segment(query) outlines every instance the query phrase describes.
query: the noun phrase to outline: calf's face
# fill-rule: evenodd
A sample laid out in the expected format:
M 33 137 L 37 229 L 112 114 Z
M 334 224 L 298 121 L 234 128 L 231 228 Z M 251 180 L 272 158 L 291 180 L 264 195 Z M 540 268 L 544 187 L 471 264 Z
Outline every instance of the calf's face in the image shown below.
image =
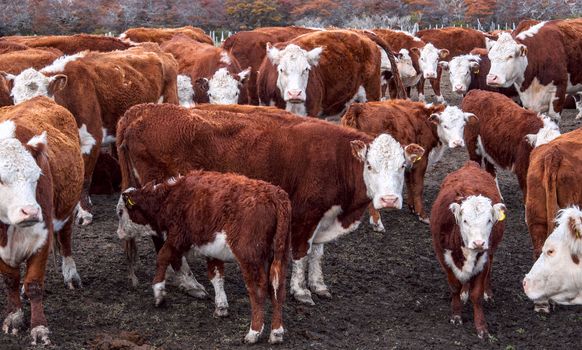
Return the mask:
M 232 74 L 225 68 L 221 68 L 215 72 L 213 76 L 208 82 L 208 92 L 209 102 L 212 104 L 238 104 L 242 89 L 250 73 L 250 67 L 245 70 L 237 74 Z
M 488 249 L 491 230 L 494 224 L 505 219 L 505 204 L 499 203 L 492 205 L 490 198 L 479 195 L 477 196 L 469 196 L 460 203 L 452 203 L 449 207 L 455 218 L 457 225 L 459 226 L 464 245 L 469 249 L 483 251 Z
M 43 220 L 41 208 L 36 199 L 36 190 L 38 181 L 41 175 L 41 170 L 34 158 L 42 155 L 47 142 L 46 132 L 39 136 L 32 137 L 27 144 L 22 144 L 15 136 L 16 125 L 11 121 L 0 122 L 0 220 L 7 225 L 30 226 Z
M 467 121 L 471 118 L 477 118 L 474 114 L 464 112 L 456 106 L 447 106 L 443 112 L 431 114 L 428 120 L 437 125 L 437 132 L 440 142 L 452 148 L 465 146 L 464 137 L 464 128 Z
M 424 79 L 437 79 L 437 73 L 438 63 L 440 59 L 444 59 L 449 53 L 449 51 L 445 49 L 437 49 L 432 43 L 428 43 L 420 49 L 416 48 L 411 49 L 418 51 L 419 57 L 419 67 L 423 74 Z
M 46 96 L 52 99 L 55 92 L 62 89 L 66 85 L 67 79 L 66 75 L 59 74 L 48 77 L 33 68 L 28 68 L 16 76 L 9 74 L 5 74 L 5 79 L 12 81 L 12 86 L 11 95 L 15 105 L 38 96 Z
M 412 59 L 410 56 L 409 51 L 405 49 L 401 49 L 397 56 L 398 59 L 397 64 L 398 69 L 401 79 L 405 80 L 407 79 L 411 79 L 417 76 L 417 72 L 413 65 Z
M 194 91 L 191 78 L 189 76 L 181 74 L 177 76 L 177 89 L 179 101 L 180 105 L 184 107 L 190 107 L 194 105 Z
M 318 64 L 323 49 L 320 47 L 307 51 L 294 44 L 290 44 L 282 50 L 277 49 L 269 43 L 267 45 L 267 56 L 273 65 L 277 67 L 278 76 L 277 79 L 277 85 L 284 100 L 291 103 L 304 103 L 306 99 L 306 92 L 310 70 Z
M 486 79 L 486 83 L 491 86 L 498 87 L 509 87 L 515 83 L 523 80 L 524 74 L 528 63 L 527 54 L 527 46 L 518 43 L 507 33 L 503 33 L 496 42 L 493 43 L 488 53 L 488 56 L 491 62 L 491 67 Z
M 475 55 L 465 55 L 461 56 L 454 57 L 450 62 L 441 61 L 439 64 L 443 69 L 449 69 L 449 77 L 453 91 L 459 94 L 463 94 L 467 92 L 471 83 L 472 75 L 479 73 L 480 65 L 480 58 Z
M 128 188 L 120 197 L 116 209 L 119 221 L 118 225 L 117 234 L 120 239 L 124 240 L 141 237 L 142 236 L 155 236 L 156 232 L 152 230 L 144 216 L 135 208 L 136 203 L 131 198 L 131 193 L 136 190 L 133 188 Z
M 543 302 L 549 300 L 566 305 L 582 304 L 582 212 L 576 206 L 562 210 L 559 214 L 557 219 L 558 225 L 545 241 L 541 254 L 523 280 L 524 291 L 531 300 Z
M 421 158 L 424 153 L 424 149 L 420 146 L 416 144 L 411 144 L 403 148 L 393 137 L 387 134 L 381 134 L 368 146 L 363 141 L 356 140 L 351 143 L 353 153 L 355 157 L 364 163 L 363 172 L 363 177 L 367 192 L 368 197 L 373 201 L 374 208 L 378 209 L 387 208 L 391 208 L 402 209 L 402 192 L 405 168 Z

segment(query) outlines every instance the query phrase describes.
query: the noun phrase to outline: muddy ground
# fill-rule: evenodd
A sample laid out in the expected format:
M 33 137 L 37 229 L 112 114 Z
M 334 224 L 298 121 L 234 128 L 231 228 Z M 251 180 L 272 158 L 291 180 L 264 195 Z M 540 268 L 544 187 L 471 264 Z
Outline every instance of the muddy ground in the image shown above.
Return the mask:
M 521 280 L 532 264 L 532 246 L 524 221 L 522 196 L 514 176 L 504 171 L 500 176 L 500 186 L 509 211 L 504 239 L 495 257 L 493 274 L 494 302 L 485 305 L 486 317 L 492 337 L 481 341 L 476 335 L 472 319 L 472 308 L 466 304 L 463 314 L 464 323 L 461 327 L 449 324 L 449 293 L 445 278 L 434 256 L 428 225 L 422 224 L 406 210 L 386 212 L 381 215 L 389 232 L 382 234 L 373 232 L 366 222 L 354 233 L 326 246 L 325 267 L 326 282 L 334 295 L 330 300 L 315 299 L 316 306 L 302 306 L 289 297 L 285 307 L 285 343 L 275 348 L 284 349 L 581 349 L 582 307 L 558 307 L 549 315 L 537 315 L 521 288 Z M 147 344 L 166 349 L 214 349 L 247 348 L 242 342 L 250 323 L 250 309 L 244 284 L 234 264 L 227 267 L 226 288 L 230 306 L 230 316 L 224 319 L 213 318 L 213 299 L 198 300 L 171 289 L 165 307 L 155 309 L 150 284 L 154 269 L 153 245 L 147 240 L 140 241 L 140 286 L 134 290 L 128 285 L 123 253 L 115 232 L 117 221 L 115 213 L 116 196 L 95 196 L 95 223 L 87 228 L 75 228 L 74 254 L 83 282 L 83 289 L 71 291 L 64 288 L 61 275 L 51 262 L 47 273 L 45 306 L 54 348 L 65 349 L 93 348 L 97 339 L 113 339 L 122 331 L 136 332 Z M 467 158 L 465 150 L 449 150 L 441 161 L 428 171 L 425 188 L 425 202 L 429 209 L 436 196 L 440 183 L 447 174 L 461 166 Z M 20 337 L 0 334 L 0 349 L 18 349 L 27 347 L 30 342 L 27 329 Z M 198 279 L 212 293 L 204 261 L 196 257 L 189 262 Z M 573 109 L 563 114 L 562 131 L 568 131 L 578 127 Z M 460 99 L 450 94 L 448 79 L 444 79 L 445 98 L 452 104 L 459 104 Z M 271 348 L 267 342 L 269 327 L 267 322 L 261 342 L 252 348 L 260 349 Z M 120 341 L 117 348 L 129 349 L 127 342 Z M 0 307 L 4 306 L 5 298 L 0 297 Z M 29 319 L 29 306 L 24 311 Z

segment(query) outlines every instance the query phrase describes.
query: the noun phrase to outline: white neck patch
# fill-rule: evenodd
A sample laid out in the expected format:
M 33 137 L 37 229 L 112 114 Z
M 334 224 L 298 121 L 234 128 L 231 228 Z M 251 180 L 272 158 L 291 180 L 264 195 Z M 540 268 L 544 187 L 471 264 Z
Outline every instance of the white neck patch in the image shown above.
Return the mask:
M 52 64 L 41 69 L 40 72 L 46 74 L 53 74 L 60 73 L 64 72 L 66 65 L 70 62 L 74 61 L 87 55 L 88 51 L 84 51 L 71 55 L 64 55 L 56 59 Z

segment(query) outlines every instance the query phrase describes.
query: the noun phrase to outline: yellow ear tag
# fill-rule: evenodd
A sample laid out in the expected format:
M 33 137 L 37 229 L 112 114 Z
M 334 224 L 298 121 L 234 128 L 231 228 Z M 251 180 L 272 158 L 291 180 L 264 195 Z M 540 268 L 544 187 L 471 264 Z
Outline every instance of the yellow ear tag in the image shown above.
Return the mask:
M 577 228 L 576 231 L 576 238 L 579 239 L 581 238 L 581 234 L 579 230 Z
M 135 202 L 130 198 L 128 198 L 127 203 L 130 207 L 136 204 L 135 203 Z
M 498 220 L 498 221 L 502 221 L 505 220 L 506 216 L 504 211 L 501 211 L 500 216 Z
M 474 74 L 479 74 L 480 71 L 478 69 L 477 72 L 476 70 Z
M 421 160 L 422 158 L 422 156 L 421 156 L 417 158 L 416 158 L 413 163 L 415 163 Z

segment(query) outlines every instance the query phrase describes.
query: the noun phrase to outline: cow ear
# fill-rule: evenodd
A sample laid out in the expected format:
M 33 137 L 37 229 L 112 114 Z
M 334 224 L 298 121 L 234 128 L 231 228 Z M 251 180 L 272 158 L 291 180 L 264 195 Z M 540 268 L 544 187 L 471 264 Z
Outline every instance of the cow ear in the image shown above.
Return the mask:
M 439 124 L 441 120 L 440 119 L 440 115 L 436 113 L 432 113 L 428 118 L 428 121 L 433 123 L 437 125 Z
M 472 118 L 476 118 L 474 119 L 479 120 L 477 116 L 475 114 L 467 112 L 463 112 L 465 121 L 469 121 Z
M 405 157 L 407 163 L 412 164 L 420 160 L 424 154 L 425 152 L 424 148 L 417 144 L 408 144 L 404 149 Z
M 448 71 L 449 69 L 449 63 L 446 61 L 439 61 L 438 65 L 444 70 Z
M 267 58 L 268 57 L 272 64 L 277 65 L 280 63 L 281 53 L 280 55 L 280 50 L 275 47 L 269 42 L 266 45 Z
M 50 95 L 55 95 L 53 94 L 61 90 L 66 86 L 68 79 L 66 75 L 60 74 L 58 74 L 53 76 L 49 79 L 49 83 L 48 90 Z
M 480 70 L 480 66 L 479 62 L 472 61 L 470 64 L 470 69 L 473 74 L 478 74 Z
M 206 78 L 198 78 L 197 80 L 196 78 L 195 84 L 200 90 L 204 91 L 208 91 L 209 89 L 209 80 Z
M 319 62 L 323 48 L 321 47 L 317 47 L 307 52 L 307 57 L 308 63 L 312 66 L 317 66 Z
M 4 77 L 7 81 L 13 81 L 16 77 L 15 75 L 8 73 L 4 71 L 0 71 L 0 75 Z
M 27 148 L 32 154 L 35 158 L 44 153 L 45 149 L 47 145 L 47 133 L 48 132 L 44 131 L 39 135 L 33 136 L 27 143 Z
M 354 140 L 350 142 L 353 156 L 357 159 L 364 163 L 366 160 L 367 151 L 367 147 L 365 143 L 363 141 L 359 140 Z
M 248 68 L 238 73 L 239 80 L 241 84 L 244 84 L 247 80 L 250 74 L 250 72 L 252 68 L 250 67 L 248 67 Z
M 462 212 L 461 204 L 454 202 L 449 205 L 449 208 L 453 214 L 457 223 L 459 223 L 461 218 Z
M 491 39 L 487 37 L 485 39 L 485 43 L 487 51 L 488 53 L 492 47 L 495 43 L 496 41 Z
M 535 148 L 536 147 L 537 135 L 538 134 L 527 134 L 524 138 L 526 142 L 528 142 L 531 146 Z
M 502 203 L 498 203 L 494 205 L 492 209 L 493 213 L 493 218 L 498 222 L 505 220 L 506 216 L 506 206 Z
M 578 224 L 576 218 L 571 216 L 568 220 L 568 229 L 573 238 L 577 240 L 582 240 L 582 228 Z
M 527 54 L 527 47 L 525 45 L 521 44 L 520 46 L 519 44 L 518 51 L 518 55 L 521 56 L 526 56 Z
M 446 58 L 449 54 L 449 50 L 445 49 L 440 49 L 439 52 L 439 58 L 442 59 Z

